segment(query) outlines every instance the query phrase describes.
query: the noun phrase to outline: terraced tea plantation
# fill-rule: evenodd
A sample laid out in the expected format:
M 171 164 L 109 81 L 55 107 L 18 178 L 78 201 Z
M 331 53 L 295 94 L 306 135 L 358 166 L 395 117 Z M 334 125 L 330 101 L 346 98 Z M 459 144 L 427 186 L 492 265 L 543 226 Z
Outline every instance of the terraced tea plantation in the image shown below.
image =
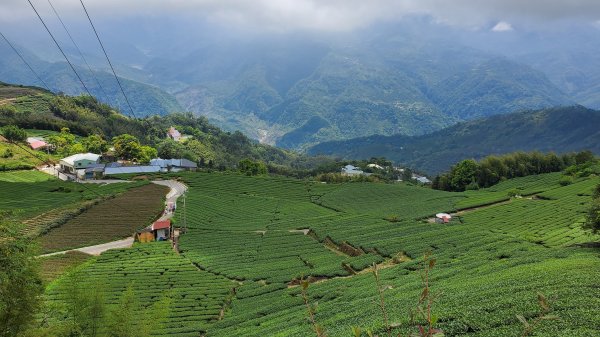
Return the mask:
M 26 222 L 27 230 L 33 235 L 37 235 L 44 230 L 45 226 L 59 219 L 65 214 L 76 211 L 87 203 L 104 198 L 116 195 L 125 191 L 130 188 L 139 187 L 145 183 L 135 183 L 100 185 L 92 184 L 84 186 L 76 183 L 61 181 L 43 173 L 35 171 L 9 171 L 0 173 L 0 219 Z
M 92 206 L 81 214 L 69 220 L 65 223 L 51 230 L 40 237 L 41 245 L 44 253 L 70 249 L 103 243 L 132 236 L 135 231 L 151 224 L 162 212 L 164 208 L 164 197 L 168 192 L 168 188 L 154 184 L 147 185 L 131 189 L 113 198 L 101 202 Z
M 582 178 L 567 186 L 558 184 L 559 174 L 540 175 L 506 181 L 488 189 L 458 193 L 443 192 L 402 184 L 351 183 L 330 185 L 283 178 L 251 177 L 233 174 L 183 173 L 180 177 L 189 187 L 184 204 L 180 198 L 175 216 L 175 224 L 188 230 L 179 239 L 179 254 L 172 251 L 168 243 L 140 244 L 128 250 L 111 251 L 79 268 L 84 284 L 107 283 L 106 293 L 110 303 L 116 303 L 119 294 L 130 284 L 147 307 L 165 296 L 170 296 L 174 307 L 163 327 L 153 333 L 162 336 L 315 336 L 298 283 L 303 278 L 312 282 L 307 291 L 310 304 L 318 303 L 315 318 L 329 336 L 351 336 L 353 326 L 370 329 L 379 336 L 387 335 L 379 305 L 379 296 L 371 269 L 373 263 L 378 264 L 389 318 L 395 336 L 417 332 L 408 314 L 415 307 L 423 290 L 420 275 L 422 254 L 430 251 L 438 260 L 431 276 L 431 291 L 442 295 L 433 306 L 436 324 L 448 336 L 521 336 L 523 327 L 516 314 L 533 321 L 539 311 L 536 293 L 541 292 L 550 299 L 552 313 L 560 320 L 544 320 L 534 329 L 533 336 L 600 336 L 600 273 L 597 243 L 600 238 L 584 232 L 581 227 L 593 187 L 600 182 L 598 177 Z M 64 277 L 48 290 L 51 300 L 60 302 L 68 283 Z M 433 223 L 427 219 L 439 212 L 458 212 L 448 224 Z M 520 197 L 511 198 L 507 192 L 519 191 Z
M 167 317 L 161 322 L 161 328 L 151 332 L 157 335 L 184 336 L 197 336 L 206 329 L 207 323 L 218 319 L 234 284 L 225 278 L 198 269 L 186 260 L 178 257 L 168 242 L 156 242 L 154 243 L 137 245 L 130 249 L 114 250 L 105 253 L 91 263 L 87 264 L 68 276 L 51 285 L 48 291 L 49 300 L 56 304 L 68 302 L 69 292 L 74 291 L 73 287 L 86 291 L 92 288 L 99 288 L 108 305 L 116 305 L 124 291 L 129 287 L 133 290 L 137 303 L 133 320 L 138 330 L 146 323 L 148 310 L 154 303 L 166 297 L 170 300 Z

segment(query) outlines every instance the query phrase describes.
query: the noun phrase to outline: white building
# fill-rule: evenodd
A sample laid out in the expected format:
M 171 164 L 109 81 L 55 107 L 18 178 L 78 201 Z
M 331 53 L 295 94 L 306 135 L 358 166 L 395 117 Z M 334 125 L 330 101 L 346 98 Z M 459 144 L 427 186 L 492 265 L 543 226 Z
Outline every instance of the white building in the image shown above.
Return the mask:
M 64 158 L 60 160 L 60 170 L 67 173 L 76 174 L 76 170 L 84 170 L 90 167 L 94 166 L 99 163 L 101 155 L 90 153 L 80 153 Z
M 341 170 L 342 175 L 350 176 L 363 175 L 364 175 L 364 172 L 359 168 L 352 165 L 345 165 Z
M 377 169 L 382 170 L 385 168 L 377 164 L 372 163 L 367 165 L 369 168 L 373 168 Z

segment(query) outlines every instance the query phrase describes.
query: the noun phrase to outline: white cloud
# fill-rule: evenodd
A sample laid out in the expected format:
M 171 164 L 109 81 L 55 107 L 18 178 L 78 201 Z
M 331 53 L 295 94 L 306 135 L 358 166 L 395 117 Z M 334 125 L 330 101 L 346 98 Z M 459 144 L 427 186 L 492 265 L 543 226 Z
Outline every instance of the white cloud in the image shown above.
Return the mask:
M 106 0 L 84 0 L 93 18 L 97 19 L 132 15 L 159 17 L 163 16 L 192 15 L 200 18 L 223 23 L 243 24 L 271 29 L 288 30 L 298 29 L 309 30 L 342 31 L 355 29 L 380 21 L 401 19 L 404 15 L 418 14 L 431 15 L 437 22 L 475 27 L 485 27 L 499 18 L 515 23 L 525 21 L 542 21 L 566 19 L 583 20 L 592 23 L 600 18 L 600 1 L 595 0 L 456 0 L 296 0 Z M 0 21 L 12 22 L 24 19 L 29 20 L 33 14 L 27 2 L 22 0 L 0 0 Z M 79 1 L 69 0 L 53 0 L 54 5 L 65 17 L 69 16 L 79 18 L 83 15 Z M 47 2 L 43 0 L 32 0 L 42 14 L 52 15 Z
M 503 32 L 512 31 L 514 30 L 511 24 L 505 21 L 501 21 L 497 23 L 491 30 L 495 32 Z

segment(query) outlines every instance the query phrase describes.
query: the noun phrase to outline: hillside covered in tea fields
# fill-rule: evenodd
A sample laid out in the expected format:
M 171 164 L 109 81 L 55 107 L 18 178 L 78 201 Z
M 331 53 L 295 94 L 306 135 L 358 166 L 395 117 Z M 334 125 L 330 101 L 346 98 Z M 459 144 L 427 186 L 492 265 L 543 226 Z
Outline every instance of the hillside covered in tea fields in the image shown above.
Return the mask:
M 305 300 L 314 308 L 314 319 L 327 336 L 349 336 L 357 326 L 365 337 L 367 329 L 380 336 L 386 335 L 386 326 L 403 336 L 417 331 L 408 314 L 417 306 L 423 287 L 421 279 L 423 255 L 430 253 L 438 261 L 430 272 L 430 291 L 438 297 L 432 307 L 436 326 L 447 336 L 520 336 L 524 328 L 517 315 L 530 322 L 539 316 L 538 292 L 548 298 L 551 316 L 535 326 L 532 336 L 592 336 L 599 333 L 598 245 L 599 238 L 581 228 L 598 177 L 575 178 L 571 185 L 560 184 L 560 172 L 513 179 L 483 190 L 462 192 L 444 192 L 408 184 L 358 183 L 332 184 L 264 176 L 253 177 L 231 173 L 187 173 L 172 174 L 161 178 L 179 179 L 189 187 L 184 204 L 180 199 L 173 223 L 182 231 L 175 249 L 167 242 L 135 243 L 132 248 L 111 250 L 97 257 L 85 257 L 75 254 L 41 259 L 47 274 L 45 304 L 57 309 L 48 314 L 46 326 L 33 331 L 52 331 L 71 322 L 73 294 L 86 294 L 101 301 L 105 311 L 99 318 L 98 336 L 112 332 L 110 320 L 127 303 L 129 318 L 121 319 L 136 330 L 146 326 L 149 336 L 315 336 Z M 39 179 L 36 173 L 22 172 L 0 173 L 0 190 L 25 191 L 19 205 L 3 201 L 2 210 L 19 207 L 22 220 L 51 211 L 53 190 L 75 188 L 76 184 Z M 127 195 L 150 185 L 125 183 L 94 187 L 118 193 L 119 204 L 139 208 Z M 375 263 L 384 297 L 388 324 L 382 317 L 377 283 L 372 271 Z M 103 214 L 117 223 L 129 217 L 117 208 L 104 208 Z M 87 192 L 75 190 L 58 195 L 65 200 L 82 200 Z M 437 223 L 431 218 L 441 211 L 454 215 L 449 223 Z M 28 201 L 41 200 L 41 195 L 50 195 L 39 208 L 30 209 Z M 102 209 L 103 201 L 83 211 L 79 218 Z M 93 233 L 89 227 L 72 226 L 71 233 Z M 53 235 L 52 230 L 40 236 L 42 243 Z M 304 291 L 301 279 L 311 283 Z M 102 224 L 93 224 L 101 233 Z M 54 269 L 71 271 L 48 273 Z

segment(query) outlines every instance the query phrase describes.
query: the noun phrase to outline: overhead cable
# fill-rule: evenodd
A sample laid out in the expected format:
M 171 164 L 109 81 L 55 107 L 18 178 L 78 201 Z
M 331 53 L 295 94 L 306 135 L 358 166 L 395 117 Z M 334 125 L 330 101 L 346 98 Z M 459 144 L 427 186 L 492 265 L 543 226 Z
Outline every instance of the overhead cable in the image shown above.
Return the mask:
M 25 59 L 21 54 L 5 36 L 1 31 L 0 35 L 25 64 L 36 77 L 43 85 L 48 91 L 51 91 L 49 87 Z
M 90 16 L 82 0 L 79 0 L 84 10 L 92 28 L 102 49 L 110 67 L 114 76 L 123 95 L 133 117 L 137 118 L 137 117 L 122 86 L 121 82 L 116 74 L 116 73 L 104 46 L 92 21 Z
M 93 96 L 83 81 L 81 77 L 78 73 L 75 68 L 66 55 L 60 45 L 55 38 L 40 15 L 31 1 L 32 0 L 27 0 L 36 14 L 38 18 L 45 28 L 58 48 L 65 59 L 79 80 L 85 90 L 89 95 L 93 97 Z
M 94 73 L 92 69 L 84 55 L 67 28 L 62 19 L 53 5 L 51 1 L 52 0 L 47 0 L 52 10 L 60 22 L 66 33 L 75 47 L 79 53 L 79 54 L 86 65 L 90 73 L 95 80 L 98 86 L 102 92 L 105 98 L 105 99 L 109 97 L 108 96 L 97 77 Z

